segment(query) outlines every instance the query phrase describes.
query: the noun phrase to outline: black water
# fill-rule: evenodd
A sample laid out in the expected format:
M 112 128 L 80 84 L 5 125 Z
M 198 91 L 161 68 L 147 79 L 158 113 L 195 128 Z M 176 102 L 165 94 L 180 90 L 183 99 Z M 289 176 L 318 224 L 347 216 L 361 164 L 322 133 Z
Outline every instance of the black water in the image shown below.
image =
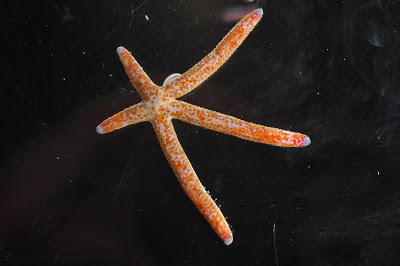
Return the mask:
M 400 36 L 399 1 L 346 1 L 333 4 L 328 1 L 155 1 L 142 1 L 8 1 L 2 9 L 1 99 L 2 103 L 0 166 L 0 264 L 9 265 L 363 265 L 393 265 L 399 263 L 400 233 Z M 162 152 L 150 123 L 139 124 L 105 135 L 98 135 L 94 129 L 105 118 L 141 100 L 130 84 L 115 51 L 120 44 L 129 49 L 155 83 L 160 84 L 171 73 L 184 72 L 211 51 L 237 20 L 226 14 L 246 13 L 259 7 L 264 9 L 263 19 L 229 61 L 209 80 L 182 100 L 252 122 L 308 134 L 313 142 L 309 147 L 296 149 L 275 147 L 249 142 L 174 120 L 178 136 L 200 179 L 227 217 L 234 232 L 234 244 L 226 247 L 183 192 Z

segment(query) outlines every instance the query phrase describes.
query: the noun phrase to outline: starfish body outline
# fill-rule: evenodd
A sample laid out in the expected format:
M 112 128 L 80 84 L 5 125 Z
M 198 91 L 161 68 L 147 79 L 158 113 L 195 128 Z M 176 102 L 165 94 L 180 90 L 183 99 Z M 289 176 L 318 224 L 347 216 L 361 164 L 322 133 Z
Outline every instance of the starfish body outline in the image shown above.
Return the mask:
M 160 87 L 153 83 L 130 53 L 124 47 L 118 47 L 117 53 L 131 82 L 142 98 L 142 102 L 127 108 L 102 122 L 96 129 L 98 133 L 102 134 L 133 124 L 145 121 L 151 121 L 163 151 L 184 191 L 207 220 L 218 235 L 226 245 L 230 245 L 234 239 L 229 226 L 221 211 L 204 188 L 197 176 L 176 135 L 171 119 L 175 118 L 192 124 L 252 141 L 278 146 L 297 147 L 306 146 L 312 142 L 306 135 L 250 123 L 233 117 L 199 107 L 176 99 L 188 93 L 197 87 L 225 63 L 256 25 L 263 15 L 262 8 L 253 11 L 236 24 L 217 46 L 214 50 L 193 67 L 183 74 L 167 82 Z

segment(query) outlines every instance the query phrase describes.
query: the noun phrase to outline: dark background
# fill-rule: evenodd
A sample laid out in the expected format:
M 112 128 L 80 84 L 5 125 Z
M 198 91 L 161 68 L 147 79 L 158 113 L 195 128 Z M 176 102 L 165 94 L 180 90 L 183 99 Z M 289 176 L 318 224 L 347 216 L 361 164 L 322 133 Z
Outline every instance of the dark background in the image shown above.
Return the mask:
M 213 0 L 75 1 L 6 1 L 1 4 L 1 76 L 0 225 L 0 265 L 277 265 L 365 264 L 378 265 L 399 264 L 400 254 L 400 104 L 400 22 L 399 1 L 217 1 Z M 253 122 L 307 134 L 313 142 L 306 148 L 283 148 L 253 143 L 174 120 L 178 136 L 202 183 L 216 200 L 234 231 L 234 243 L 226 247 L 184 193 L 162 152 L 150 123 L 142 123 L 105 135 L 98 135 L 94 128 L 109 116 L 141 100 L 130 84 L 115 51 L 120 44 L 129 49 L 155 83 L 160 84 L 171 73 L 183 73 L 212 50 L 241 17 L 258 7 L 265 9 L 262 20 L 230 60 L 209 80 L 182 100 Z

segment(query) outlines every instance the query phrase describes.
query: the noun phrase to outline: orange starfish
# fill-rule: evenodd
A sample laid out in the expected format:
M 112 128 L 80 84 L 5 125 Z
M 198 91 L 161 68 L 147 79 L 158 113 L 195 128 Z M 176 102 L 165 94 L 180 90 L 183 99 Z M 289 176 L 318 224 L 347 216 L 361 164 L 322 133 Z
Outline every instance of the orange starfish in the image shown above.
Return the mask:
M 251 123 L 213 111 L 198 107 L 176 99 L 188 93 L 197 87 L 209 77 L 220 67 L 224 64 L 252 30 L 261 18 L 263 13 L 263 9 L 257 9 L 246 16 L 229 32 L 213 51 L 183 75 L 171 75 L 161 87 L 154 84 L 130 53 L 123 46 L 117 49 L 118 56 L 122 62 L 131 82 L 142 98 L 141 102 L 118 113 L 101 123 L 97 128 L 97 132 L 101 134 L 133 124 L 145 121 L 151 122 L 164 152 L 181 185 L 186 193 L 227 246 L 233 242 L 233 235 L 225 218 L 215 203 L 206 191 L 199 180 L 176 135 L 171 119 L 174 118 L 206 128 L 252 141 L 278 146 L 301 147 L 309 145 L 311 140 L 305 135 L 268 127 Z

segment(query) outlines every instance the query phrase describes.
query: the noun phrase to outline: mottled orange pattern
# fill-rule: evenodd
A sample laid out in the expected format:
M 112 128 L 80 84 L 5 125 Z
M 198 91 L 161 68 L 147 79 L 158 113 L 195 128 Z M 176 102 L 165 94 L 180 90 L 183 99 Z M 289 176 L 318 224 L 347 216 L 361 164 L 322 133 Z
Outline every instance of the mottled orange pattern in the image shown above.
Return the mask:
M 151 122 L 164 152 L 181 185 L 186 193 L 227 246 L 233 242 L 233 235 L 225 218 L 218 207 L 206 191 L 199 180 L 176 135 L 171 119 L 175 118 L 206 128 L 252 141 L 278 146 L 297 147 L 303 147 L 310 144 L 310 139 L 305 135 L 246 122 L 242 120 L 180 101 L 175 99 L 186 94 L 198 86 L 214 73 L 218 68 L 222 66 L 252 30 L 261 18 L 263 13 L 262 9 L 257 9 L 242 19 L 224 38 L 211 53 L 184 74 L 167 82 L 161 87 L 155 85 L 128 51 L 122 47 L 117 48 L 117 52 L 133 85 L 142 97 L 142 102 L 126 109 L 107 119 L 96 128 L 99 134 L 106 133 L 125 126 L 145 121 Z

